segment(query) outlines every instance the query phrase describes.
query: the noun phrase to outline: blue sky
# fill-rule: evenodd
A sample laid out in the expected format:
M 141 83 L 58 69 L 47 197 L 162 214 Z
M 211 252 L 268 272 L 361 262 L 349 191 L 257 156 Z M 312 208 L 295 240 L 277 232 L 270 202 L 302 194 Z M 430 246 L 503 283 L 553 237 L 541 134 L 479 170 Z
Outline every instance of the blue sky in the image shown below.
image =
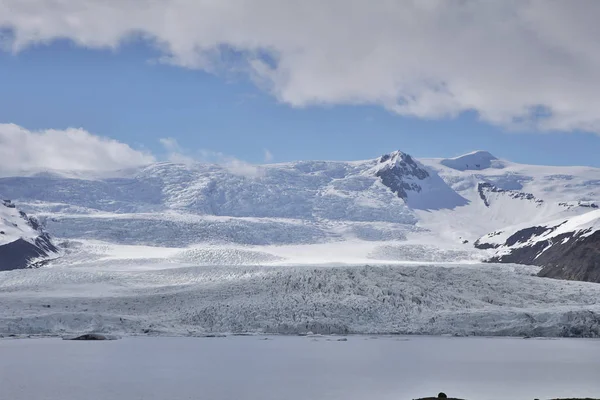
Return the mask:
M 283 87 L 280 97 L 256 86 L 246 73 L 236 75 L 206 72 L 205 68 L 181 66 L 188 61 L 159 62 L 165 52 L 150 41 L 128 40 L 111 49 L 77 45 L 70 39 L 52 39 L 31 44 L 15 52 L 0 50 L 0 123 L 13 123 L 30 130 L 82 128 L 93 134 L 111 138 L 156 155 L 159 160 L 166 152 L 159 139 L 168 137 L 176 139 L 181 149 L 192 155 L 201 150 L 215 151 L 253 163 L 265 162 L 265 149 L 272 154 L 272 162 L 312 159 L 347 160 L 374 158 L 383 153 L 399 149 L 418 157 L 450 157 L 480 149 L 489 151 L 498 157 L 518 162 L 535 164 L 600 166 L 600 135 L 578 132 L 576 125 L 544 132 L 534 126 L 514 132 L 502 123 L 494 123 L 497 116 L 481 119 L 480 115 L 492 114 L 485 104 L 473 112 L 464 107 L 454 117 L 438 116 L 432 112 L 394 113 L 375 101 L 359 101 L 369 105 L 348 105 L 348 101 L 329 100 L 330 93 L 322 93 L 316 88 L 306 96 L 321 96 L 328 100 L 311 102 L 298 95 L 304 86 L 295 87 L 293 93 Z M 77 33 L 71 39 L 78 40 Z

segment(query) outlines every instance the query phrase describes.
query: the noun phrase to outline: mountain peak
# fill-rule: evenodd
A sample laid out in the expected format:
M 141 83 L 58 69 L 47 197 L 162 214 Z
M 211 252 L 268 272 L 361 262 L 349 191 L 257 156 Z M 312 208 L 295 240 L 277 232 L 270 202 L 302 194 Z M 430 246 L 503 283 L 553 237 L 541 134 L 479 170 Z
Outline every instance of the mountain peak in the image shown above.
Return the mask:
M 382 155 L 379 159 L 377 169 L 378 171 L 393 170 L 400 174 L 413 176 L 420 180 L 424 179 L 429 176 L 428 172 L 408 154 L 401 151 L 394 151 L 394 152 Z
M 469 153 L 454 158 L 442 159 L 441 164 L 450 168 L 462 171 L 471 170 L 480 170 L 493 167 L 501 167 L 494 162 L 499 160 L 487 151 L 480 150 Z
M 383 155 L 378 160 L 379 164 L 406 164 L 417 167 L 417 165 L 415 161 L 410 155 L 399 150 Z
M 391 153 L 382 155 L 379 159 L 376 168 L 375 175 L 381 179 L 382 183 L 395 193 L 399 197 L 406 200 L 408 196 L 407 191 L 411 191 L 420 192 L 422 189 L 418 182 L 430 176 L 429 173 L 409 155 L 400 151 L 395 151 Z

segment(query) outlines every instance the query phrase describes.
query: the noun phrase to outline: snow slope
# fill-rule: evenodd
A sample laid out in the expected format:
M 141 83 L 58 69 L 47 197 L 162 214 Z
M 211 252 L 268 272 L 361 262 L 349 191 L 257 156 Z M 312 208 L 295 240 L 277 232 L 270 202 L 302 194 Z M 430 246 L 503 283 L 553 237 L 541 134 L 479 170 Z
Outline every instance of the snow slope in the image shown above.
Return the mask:
M 454 158 L 444 159 L 440 161 L 440 164 L 453 169 L 461 171 L 476 170 L 481 170 L 489 168 L 498 168 L 500 169 L 504 167 L 503 163 L 490 153 L 486 151 L 476 151 Z
M 32 227 L 28 219 L 24 218 L 22 215 L 12 202 L 7 200 L 0 200 L 0 246 L 13 242 L 19 239 L 24 239 L 32 242 L 40 233 Z
M 573 237 L 578 239 L 588 237 L 600 230 L 600 209 L 592 211 L 566 219 L 555 220 L 536 227 L 530 231 L 530 235 L 514 236 L 524 230 L 531 227 L 531 223 L 526 223 L 511 227 L 503 231 L 493 232 L 484 236 L 478 240 L 480 246 L 487 246 L 495 248 L 505 247 L 505 250 L 514 248 L 527 247 L 543 241 L 550 241 L 566 234 L 571 234 L 571 237 L 563 239 L 566 244 Z
M 591 205 L 600 205 L 600 169 L 589 167 L 570 167 L 526 165 L 496 159 L 491 155 L 489 167 L 473 170 L 467 170 L 456 165 L 448 166 L 447 159 L 420 159 L 420 162 L 432 169 L 455 191 L 470 202 L 468 206 L 456 208 L 450 212 L 442 210 L 436 213 L 418 213 L 419 225 L 430 230 L 438 235 L 455 240 L 466 237 L 471 242 L 489 233 L 515 225 L 524 224 L 531 226 L 562 218 L 569 218 L 591 211 Z M 467 158 L 480 153 L 463 156 Z

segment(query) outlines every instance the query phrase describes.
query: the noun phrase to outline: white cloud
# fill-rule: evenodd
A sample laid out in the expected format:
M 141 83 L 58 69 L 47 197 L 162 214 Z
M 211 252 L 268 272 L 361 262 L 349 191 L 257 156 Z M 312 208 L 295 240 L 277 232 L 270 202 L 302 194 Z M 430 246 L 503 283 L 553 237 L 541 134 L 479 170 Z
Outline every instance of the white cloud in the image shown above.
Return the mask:
M 257 178 L 264 175 L 264 169 L 259 166 L 257 166 L 231 156 L 226 155 L 220 152 L 204 149 L 200 149 L 192 152 L 184 150 L 179 144 L 175 138 L 161 138 L 160 142 L 167 152 L 166 159 L 174 163 L 184 164 L 190 166 L 196 163 L 209 163 L 221 165 L 231 174 L 249 178 Z
M 224 160 L 223 165 L 231 174 L 241 176 L 247 178 L 259 178 L 263 176 L 265 171 L 262 167 L 245 162 L 245 161 L 230 157 L 229 157 Z
M 163 138 L 159 140 L 166 152 L 157 156 L 133 149 L 127 144 L 108 138 L 92 134 L 83 129 L 70 128 L 63 130 L 49 129 L 37 131 L 31 131 L 14 124 L 0 124 L 0 176 L 7 176 L 50 171 L 73 173 L 77 176 L 87 176 L 79 173 L 110 172 L 150 164 L 163 159 L 173 162 L 190 166 L 196 163 L 211 163 L 221 165 L 232 174 L 249 178 L 262 177 L 265 169 L 219 152 L 208 150 L 187 151 L 181 147 L 175 138 Z
M 37 131 L 31 131 L 14 124 L 0 124 L 0 175 L 23 172 L 35 172 L 51 170 L 64 171 L 109 171 L 138 166 L 154 162 L 154 156 L 133 149 L 126 144 L 107 138 L 94 135 L 82 129 L 76 129 L 56 130 L 52 129 Z
M 62 38 L 70 38 L 80 46 L 116 48 L 132 35 L 140 35 L 153 41 L 163 52 L 165 61 L 187 67 L 218 72 L 225 69 L 245 70 L 255 82 L 282 101 L 295 106 L 318 104 L 377 104 L 400 114 L 428 118 L 452 116 L 468 110 L 476 111 L 484 121 L 511 127 L 521 125 L 547 130 L 583 130 L 600 132 L 600 27 L 596 20 L 600 12 L 600 2 L 595 0 L 504 0 L 500 1 L 450 0 L 164 0 L 157 1 L 139 0 L 1 0 L 0 5 L 0 26 L 12 31 L 1 40 L 15 52 L 36 43 Z M 231 48 L 240 54 L 232 57 Z
M 167 153 L 166 155 L 166 159 L 174 163 L 189 165 L 198 162 L 192 156 L 185 154 L 185 152 L 180 146 L 175 138 L 169 138 L 162 138 L 158 140 L 164 148 Z
M 272 153 L 267 149 L 264 149 L 264 160 L 267 164 L 268 163 L 272 161 L 274 157 Z

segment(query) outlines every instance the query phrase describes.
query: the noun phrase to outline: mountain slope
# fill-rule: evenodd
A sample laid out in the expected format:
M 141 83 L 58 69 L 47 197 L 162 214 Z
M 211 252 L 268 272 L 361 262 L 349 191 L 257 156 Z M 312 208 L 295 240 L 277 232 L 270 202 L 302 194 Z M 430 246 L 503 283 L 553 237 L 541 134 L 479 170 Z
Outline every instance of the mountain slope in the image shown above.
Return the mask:
M 9 200 L 4 200 L 0 202 L 0 271 L 26 268 L 45 258 L 49 257 L 58 252 L 47 233 L 42 230 L 36 219 L 28 217 L 24 212 L 17 210 L 15 205 Z
M 421 163 L 433 170 L 455 191 L 470 202 L 468 206 L 455 209 L 451 212 L 425 213 L 418 213 L 419 225 L 452 240 L 467 239 L 471 242 L 491 232 L 524 223 L 529 226 L 546 223 L 556 219 L 573 217 L 589 211 L 592 204 L 600 204 L 600 169 L 589 167 L 544 166 L 520 164 L 498 159 L 487 152 L 476 152 L 453 159 L 418 159 Z M 482 161 L 489 160 L 489 167 Z M 467 169 L 467 164 L 475 169 Z M 448 160 L 453 160 L 449 167 Z
M 488 261 L 493 262 L 500 262 L 536 265 L 544 267 L 540 272 L 539 276 L 563 279 L 600 282 L 600 210 L 596 210 L 564 220 L 558 220 L 542 225 L 526 227 L 520 226 L 502 231 L 494 232 L 483 237 L 476 242 L 476 247 L 483 249 L 496 249 L 497 253 Z

